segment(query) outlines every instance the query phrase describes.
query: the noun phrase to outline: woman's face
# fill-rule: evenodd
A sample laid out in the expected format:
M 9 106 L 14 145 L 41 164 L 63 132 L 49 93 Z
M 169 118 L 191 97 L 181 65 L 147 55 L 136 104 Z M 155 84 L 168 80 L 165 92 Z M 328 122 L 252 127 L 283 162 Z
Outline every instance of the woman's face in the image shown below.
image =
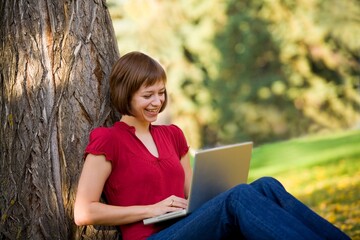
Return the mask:
M 166 91 L 165 85 L 163 81 L 157 81 L 154 85 L 148 86 L 142 86 L 133 96 L 131 102 L 131 110 L 134 117 L 138 120 L 142 122 L 146 122 L 150 123 L 156 121 L 161 108 L 165 100 L 165 89 Z

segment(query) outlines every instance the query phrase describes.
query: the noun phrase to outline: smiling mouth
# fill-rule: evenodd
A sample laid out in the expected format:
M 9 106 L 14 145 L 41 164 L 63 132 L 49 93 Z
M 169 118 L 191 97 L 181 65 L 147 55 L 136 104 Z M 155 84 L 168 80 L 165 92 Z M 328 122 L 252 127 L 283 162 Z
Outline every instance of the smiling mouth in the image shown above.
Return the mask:
M 147 109 L 148 112 L 154 113 L 158 113 L 158 109 Z

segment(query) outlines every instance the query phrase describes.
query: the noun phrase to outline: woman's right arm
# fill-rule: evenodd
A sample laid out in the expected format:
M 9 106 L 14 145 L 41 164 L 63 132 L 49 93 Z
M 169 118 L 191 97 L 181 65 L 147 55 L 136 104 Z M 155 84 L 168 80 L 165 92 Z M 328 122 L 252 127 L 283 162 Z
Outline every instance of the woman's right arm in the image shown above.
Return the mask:
M 85 161 L 79 180 L 74 209 L 74 217 L 76 225 L 92 225 L 96 224 L 101 225 L 118 225 L 138 221 L 144 218 L 148 215 L 146 207 L 120 207 L 104 204 L 100 202 L 100 197 L 102 193 L 105 182 L 110 174 L 112 167 L 110 162 L 106 160 L 104 155 L 96 155 L 88 154 Z
M 178 197 L 172 196 L 154 205 L 125 207 L 108 205 L 100 202 L 100 197 L 102 193 L 104 185 L 112 170 L 111 162 L 107 161 L 104 155 L 96 155 L 88 154 L 85 161 L 79 181 L 76 196 L 74 208 L 74 217 L 76 225 L 119 225 L 131 223 L 168 212 L 177 210 L 178 208 L 168 206 L 172 198 L 176 198 Z M 177 199 L 178 201 L 182 201 L 181 199 Z

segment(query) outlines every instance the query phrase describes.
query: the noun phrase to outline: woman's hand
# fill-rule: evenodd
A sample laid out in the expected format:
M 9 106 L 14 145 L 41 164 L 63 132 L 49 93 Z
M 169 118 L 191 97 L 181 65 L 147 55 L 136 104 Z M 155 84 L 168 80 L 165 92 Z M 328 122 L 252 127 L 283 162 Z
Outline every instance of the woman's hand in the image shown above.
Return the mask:
M 156 216 L 164 214 L 164 213 L 177 211 L 181 209 L 186 209 L 188 205 L 188 200 L 173 195 L 155 204 L 151 205 L 150 206 L 151 215 Z

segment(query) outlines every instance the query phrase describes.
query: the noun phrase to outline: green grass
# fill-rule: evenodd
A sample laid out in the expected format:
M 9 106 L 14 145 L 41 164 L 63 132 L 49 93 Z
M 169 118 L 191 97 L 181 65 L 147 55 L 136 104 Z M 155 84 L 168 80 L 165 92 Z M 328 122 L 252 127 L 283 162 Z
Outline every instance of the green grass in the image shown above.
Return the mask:
M 280 180 L 288 190 L 290 192 L 321 215 L 347 233 L 353 239 L 360 239 L 360 131 L 356 130 L 328 135 L 307 137 L 255 147 L 254 150 L 249 175 L 250 182 L 262 176 L 272 176 Z
M 360 158 L 360 131 L 350 131 L 336 134 L 295 139 L 287 141 L 260 146 L 254 148 L 251 165 L 250 177 L 255 178 L 268 174 L 275 175 L 294 169 L 298 170 L 325 163 L 335 162 L 344 158 Z

